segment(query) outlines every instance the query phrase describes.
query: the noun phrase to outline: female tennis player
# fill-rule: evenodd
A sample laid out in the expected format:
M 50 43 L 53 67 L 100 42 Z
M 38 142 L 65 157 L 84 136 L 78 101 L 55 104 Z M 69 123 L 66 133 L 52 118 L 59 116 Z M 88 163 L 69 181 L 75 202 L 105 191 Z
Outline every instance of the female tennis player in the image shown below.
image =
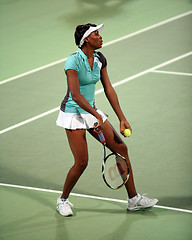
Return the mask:
M 56 124 L 61 127 L 65 128 L 69 144 L 74 157 L 74 164 L 69 171 L 65 181 L 62 195 L 57 200 L 57 209 L 62 216 L 69 216 L 73 215 L 71 207 L 72 205 L 68 199 L 70 193 L 87 166 L 88 162 L 88 151 L 86 137 L 86 130 L 96 139 L 99 140 L 97 132 L 102 131 L 105 137 L 107 145 L 111 150 L 124 156 L 128 163 L 130 172 L 129 179 L 125 185 L 128 196 L 128 202 L 127 211 L 136 210 L 148 208 L 153 206 L 159 201 L 156 199 L 150 199 L 137 193 L 134 183 L 133 174 L 127 148 L 125 144 L 107 119 L 107 115 L 100 110 L 96 108 L 94 100 L 95 96 L 95 84 L 100 80 L 103 86 L 105 94 L 120 122 L 120 132 L 123 136 L 125 128 L 132 130 L 130 125 L 123 113 L 120 106 L 117 95 L 109 79 L 107 71 L 107 63 L 106 59 L 102 53 L 96 50 L 101 48 L 103 41 L 100 32 L 104 26 L 103 24 L 97 25 L 88 23 L 84 25 L 80 25 L 76 27 L 75 35 L 75 42 L 78 47 L 78 51 L 75 53 L 69 56 L 65 64 L 65 72 L 67 76 L 68 90 L 64 100 L 62 101 L 60 110 Z M 97 126 L 93 126 L 95 122 L 97 122 Z

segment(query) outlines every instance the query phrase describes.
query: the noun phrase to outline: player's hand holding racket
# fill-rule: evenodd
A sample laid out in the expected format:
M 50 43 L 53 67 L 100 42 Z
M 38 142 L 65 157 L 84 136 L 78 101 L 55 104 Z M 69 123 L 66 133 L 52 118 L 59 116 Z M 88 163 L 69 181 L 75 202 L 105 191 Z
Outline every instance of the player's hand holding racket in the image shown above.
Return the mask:
M 105 138 L 102 132 L 98 130 L 97 129 L 98 122 L 93 125 L 95 126 L 95 130 L 98 134 L 100 141 L 103 145 L 104 155 L 104 157 L 102 165 L 102 176 L 107 186 L 112 189 L 118 189 L 125 185 L 128 180 L 129 176 L 129 171 L 128 164 L 126 160 L 123 156 L 116 152 L 111 151 L 107 156 L 107 154 L 106 143 Z

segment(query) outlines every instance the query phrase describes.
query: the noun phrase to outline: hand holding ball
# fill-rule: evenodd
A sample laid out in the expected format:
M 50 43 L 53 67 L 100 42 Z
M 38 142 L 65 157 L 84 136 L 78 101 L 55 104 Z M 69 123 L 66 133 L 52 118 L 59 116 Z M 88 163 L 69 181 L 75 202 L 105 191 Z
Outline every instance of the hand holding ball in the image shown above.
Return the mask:
M 124 135 L 125 137 L 129 137 L 131 134 L 131 133 L 130 129 L 125 129 L 124 131 Z

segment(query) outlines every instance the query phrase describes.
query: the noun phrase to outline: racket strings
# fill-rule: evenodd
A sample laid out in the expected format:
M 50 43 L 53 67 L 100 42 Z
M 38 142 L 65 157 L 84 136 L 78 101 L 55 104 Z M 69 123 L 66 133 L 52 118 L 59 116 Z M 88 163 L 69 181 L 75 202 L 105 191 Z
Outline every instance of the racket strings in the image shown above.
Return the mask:
M 126 161 L 126 160 L 115 154 L 111 154 L 105 163 L 105 169 L 104 173 L 106 182 L 107 182 L 110 187 L 116 189 L 120 186 L 126 181 L 127 181 L 128 171 L 128 167 Z
M 120 156 L 116 155 L 116 160 L 117 168 L 121 177 L 123 181 L 126 181 L 128 172 L 127 169 L 127 165 L 126 160 L 122 159 Z

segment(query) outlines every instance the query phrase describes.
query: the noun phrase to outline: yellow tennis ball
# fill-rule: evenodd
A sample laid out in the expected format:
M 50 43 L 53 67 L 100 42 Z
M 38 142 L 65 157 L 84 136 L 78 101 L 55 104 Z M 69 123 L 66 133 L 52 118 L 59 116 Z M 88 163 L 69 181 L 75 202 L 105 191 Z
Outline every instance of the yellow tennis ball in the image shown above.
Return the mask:
M 130 129 L 125 129 L 124 132 L 124 136 L 128 137 L 132 134 L 131 133 Z

